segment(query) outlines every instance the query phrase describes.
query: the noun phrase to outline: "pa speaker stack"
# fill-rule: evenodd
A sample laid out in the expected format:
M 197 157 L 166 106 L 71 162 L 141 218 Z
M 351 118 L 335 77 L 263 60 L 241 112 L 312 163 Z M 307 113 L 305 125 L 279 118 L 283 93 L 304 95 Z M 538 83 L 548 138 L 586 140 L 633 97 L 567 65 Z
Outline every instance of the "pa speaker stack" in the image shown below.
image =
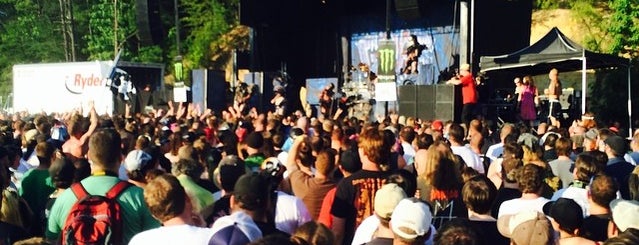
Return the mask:
M 426 0 L 395 0 L 395 8 L 397 13 L 402 19 L 409 20 L 419 19 L 424 15 L 426 6 Z
M 159 44 L 163 39 L 165 37 L 160 16 L 160 1 L 156 0 L 136 0 L 136 23 L 138 31 L 138 37 L 142 45 L 152 45 Z

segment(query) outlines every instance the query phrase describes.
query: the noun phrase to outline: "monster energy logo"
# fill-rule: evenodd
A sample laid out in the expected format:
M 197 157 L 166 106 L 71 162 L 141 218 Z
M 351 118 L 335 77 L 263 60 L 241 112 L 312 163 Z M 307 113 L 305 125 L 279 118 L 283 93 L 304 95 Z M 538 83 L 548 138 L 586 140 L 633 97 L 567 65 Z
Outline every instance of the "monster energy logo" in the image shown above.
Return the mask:
M 395 51 L 391 45 L 390 47 L 388 47 L 380 48 L 378 52 L 379 52 L 379 73 L 382 74 L 393 74 L 393 69 L 395 65 Z

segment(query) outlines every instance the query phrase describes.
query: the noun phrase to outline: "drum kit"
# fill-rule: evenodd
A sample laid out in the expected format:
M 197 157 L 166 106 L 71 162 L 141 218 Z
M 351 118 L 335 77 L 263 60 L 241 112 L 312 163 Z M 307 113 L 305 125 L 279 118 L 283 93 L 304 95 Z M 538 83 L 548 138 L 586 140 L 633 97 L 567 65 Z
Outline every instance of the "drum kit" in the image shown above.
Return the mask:
M 370 79 L 370 72 L 361 69 L 359 70 L 353 70 L 351 73 L 350 79 L 344 83 L 341 89 L 343 96 L 347 97 L 348 115 L 349 117 L 353 117 L 367 121 L 370 117 L 372 110 L 372 102 L 374 98 L 374 85 Z

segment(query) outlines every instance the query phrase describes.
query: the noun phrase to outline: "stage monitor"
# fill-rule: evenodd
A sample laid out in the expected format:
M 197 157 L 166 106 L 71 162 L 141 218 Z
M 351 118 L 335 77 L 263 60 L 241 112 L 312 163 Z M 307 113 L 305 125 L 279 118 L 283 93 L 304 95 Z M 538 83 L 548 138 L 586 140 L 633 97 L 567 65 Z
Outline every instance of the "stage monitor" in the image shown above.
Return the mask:
M 333 92 L 337 92 L 338 84 L 338 78 L 310 78 L 306 80 L 306 84 L 307 94 L 306 99 L 309 104 L 314 105 L 319 105 L 319 97 L 321 93 L 329 84 L 333 84 L 335 88 Z

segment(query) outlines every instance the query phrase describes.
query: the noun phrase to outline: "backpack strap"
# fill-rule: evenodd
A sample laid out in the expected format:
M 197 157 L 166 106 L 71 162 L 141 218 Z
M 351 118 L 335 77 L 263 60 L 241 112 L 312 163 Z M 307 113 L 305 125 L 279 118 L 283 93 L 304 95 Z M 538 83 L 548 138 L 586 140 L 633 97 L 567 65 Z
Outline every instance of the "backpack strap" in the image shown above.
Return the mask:
M 82 200 L 84 198 L 89 194 L 81 183 L 82 182 L 79 182 L 72 185 L 71 188 L 72 191 L 78 200 Z
M 104 196 L 110 199 L 113 199 L 119 196 L 124 190 L 130 186 L 130 185 L 128 182 L 124 181 L 120 181 L 109 190 Z

